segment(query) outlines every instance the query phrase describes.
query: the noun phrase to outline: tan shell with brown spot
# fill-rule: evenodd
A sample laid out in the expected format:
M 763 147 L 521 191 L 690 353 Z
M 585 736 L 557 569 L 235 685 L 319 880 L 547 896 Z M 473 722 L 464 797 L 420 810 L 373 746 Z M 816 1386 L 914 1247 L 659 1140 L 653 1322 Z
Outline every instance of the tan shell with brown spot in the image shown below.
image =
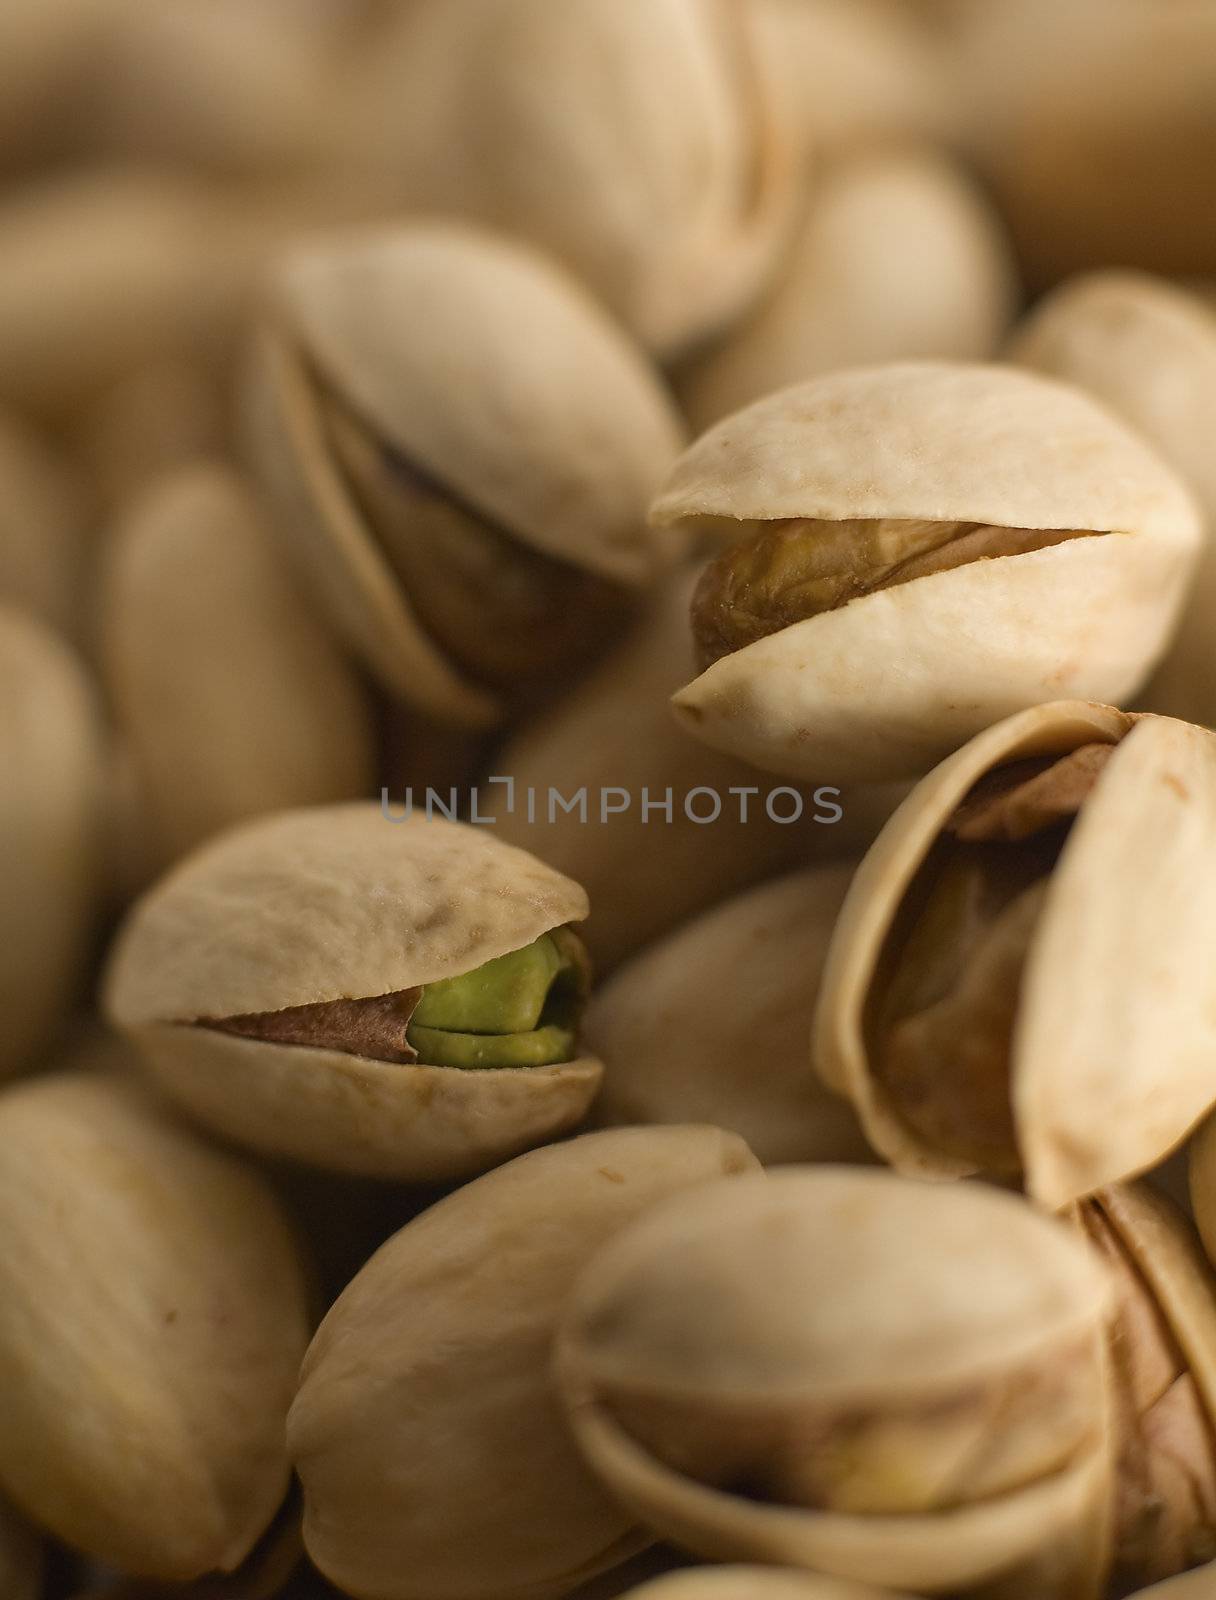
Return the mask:
M 329 1049 L 242 1037 L 193 1023 L 394 993 L 465 973 L 588 913 L 586 897 L 574 883 L 481 829 L 422 816 L 391 823 L 376 804 L 360 803 L 285 813 L 232 830 L 191 856 L 138 902 L 116 942 L 105 987 L 108 1015 L 135 1043 L 157 1081 L 194 1117 L 243 1144 L 341 1171 L 423 1182 L 469 1175 L 568 1130 L 581 1119 L 599 1083 L 602 1067 L 590 1057 L 546 1067 L 475 1071 L 385 1062 Z

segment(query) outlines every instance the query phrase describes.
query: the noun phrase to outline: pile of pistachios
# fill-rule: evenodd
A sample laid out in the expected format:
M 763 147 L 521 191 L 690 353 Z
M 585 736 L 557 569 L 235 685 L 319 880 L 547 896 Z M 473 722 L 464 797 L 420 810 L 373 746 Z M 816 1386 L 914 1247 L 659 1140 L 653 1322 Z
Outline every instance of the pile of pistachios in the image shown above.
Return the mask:
M 1216 1600 L 1216 3 L 1193 0 L 0 0 L 0 1600 Z

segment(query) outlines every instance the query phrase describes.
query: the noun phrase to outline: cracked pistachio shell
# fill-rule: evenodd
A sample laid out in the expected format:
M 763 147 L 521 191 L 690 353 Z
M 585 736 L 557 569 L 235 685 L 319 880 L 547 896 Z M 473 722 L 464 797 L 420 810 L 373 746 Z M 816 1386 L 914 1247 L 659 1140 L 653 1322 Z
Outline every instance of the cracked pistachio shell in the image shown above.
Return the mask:
M 376 71 L 357 87 L 359 160 L 390 168 L 411 211 L 456 214 L 527 240 L 565 263 L 642 343 L 666 358 L 730 320 L 753 298 L 776 263 L 795 210 L 802 177 L 802 130 L 785 78 L 751 5 L 709 0 L 480 0 L 472 6 L 420 0 L 380 46 Z
M 101 888 L 101 803 L 104 779 L 102 723 L 92 687 L 70 650 L 36 620 L 0 607 L 0 881 L 5 887 L 0 899 L 0 1079 L 30 1062 L 65 1022 L 83 977 L 92 920 Z
M 1216 650 L 1213 646 L 1211 621 L 1216 602 L 1216 453 L 1212 448 L 1210 419 L 1216 409 L 1216 319 L 1207 305 L 1184 289 L 1142 273 L 1106 271 L 1073 279 L 1044 300 L 1016 333 L 1006 354 L 1015 361 L 1086 389 L 1141 433 L 1194 490 L 1209 525 L 1198 573 L 1172 645 L 1140 700 L 1148 709 L 1210 725 L 1216 722 Z
M 595 1108 L 597 1121 L 625 1125 L 704 1120 L 739 1132 L 764 1164 L 797 1161 L 866 1161 L 870 1151 L 850 1107 L 807 1072 L 807 1045 L 819 975 L 853 869 L 847 862 L 789 875 L 724 902 L 634 958 L 597 992 L 584 1021 L 587 1044 L 605 1063 L 605 1086 Z
M 700 1568 L 670 1575 L 628 1592 L 624 1600 L 911 1600 L 892 1591 L 794 1570 L 785 1571 L 770 1567 L 738 1567 Z
M 272 1520 L 289 1483 L 282 1429 L 308 1330 L 305 1288 L 295 1243 L 274 1197 L 252 1172 L 167 1119 L 134 1083 L 123 1078 L 62 1072 L 0 1094 L 0 1221 L 6 1246 L 0 1257 L 0 1484 L 25 1511 L 67 1543 L 132 1574 L 180 1581 L 239 1565 Z
M 41 1538 L 10 1505 L 0 1499 L 0 1593 L 8 1600 L 37 1600 L 41 1592 L 43 1553 Z
M 682 1128 L 602 1131 L 520 1157 L 435 1205 L 385 1244 L 337 1301 L 312 1342 L 289 1421 L 289 1446 L 305 1495 L 305 1535 L 310 1557 L 324 1574 L 358 1600 L 530 1600 L 564 1595 L 584 1578 L 612 1566 L 649 1542 L 583 1466 L 552 1389 L 549 1346 L 576 1273 L 600 1244 L 672 1193 L 754 1170 L 756 1163 L 741 1140 L 716 1128 Z
M 1053 1209 L 1158 1165 L 1187 1135 L 1215 1100 L 1210 1066 L 1216 1046 L 1216 989 L 1208 933 L 1216 891 L 1216 736 L 1189 724 L 1077 702 L 1032 708 L 987 730 L 928 775 L 900 807 L 859 867 L 836 928 L 821 988 L 814 1035 L 814 1060 L 824 1078 L 853 1101 L 871 1143 L 901 1172 L 945 1179 L 976 1170 L 973 1164 L 936 1147 L 904 1122 L 876 1072 L 870 1021 L 884 991 L 881 964 L 922 868 L 953 814 L 978 781 L 1008 762 L 1067 753 L 1093 743 L 1117 747 L 1075 821 L 1050 875 L 1017 992 L 1008 1066 L 1014 1136 L 1028 1191 Z
M 859 1168 L 790 1168 L 671 1200 L 639 1221 L 590 1261 L 574 1290 L 557 1341 L 557 1370 L 571 1423 L 587 1458 L 616 1496 L 656 1531 L 712 1559 L 780 1563 L 847 1579 L 938 1593 L 986 1583 L 1058 1551 L 1074 1571 L 1097 1548 L 1110 1487 L 1109 1429 L 1103 1402 L 1102 1332 L 1111 1299 L 1105 1273 L 1083 1242 L 1018 1198 L 974 1185 L 928 1186 Z M 902 1513 L 816 1508 L 731 1491 L 729 1457 L 742 1441 L 754 1440 L 754 1467 L 803 1413 L 820 1448 L 805 1453 L 846 1490 L 884 1482 L 843 1440 L 833 1453 L 830 1430 L 837 1418 L 885 1426 L 910 1491 L 927 1494 L 967 1457 L 966 1447 L 934 1436 L 979 1404 L 965 1431 L 984 1429 L 984 1395 L 1034 1375 L 1052 1374 L 1058 1405 L 1042 1405 L 1023 1442 L 1042 1468 L 970 1502 Z M 698 1478 L 667 1461 L 701 1461 Z M 1091 1590 L 1080 1578 L 1066 1593 L 1075 1599 Z M 891 1484 L 902 1479 L 897 1458 L 890 1463 Z M 792 1467 L 800 1454 L 787 1437 Z
M 958 162 L 931 148 L 863 149 L 843 153 L 820 178 L 792 251 L 769 295 L 716 347 L 693 360 L 680 375 L 679 394 L 697 432 L 773 391 L 843 367 L 924 357 L 983 359 L 993 354 L 1012 316 L 1015 282 L 1008 242 L 992 207 Z
M 85 499 L 73 468 L 15 413 L 0 413 L 0 600 L 31 612 L 70 639 L 80 631 L 85 565 L 83 533 L 86 518 Z
M 302 558 L 351 644 L 386 685 L 424 712 L 475 726 L 496 720 L 502 709 L 496 696 L 473 682 L 429 634 L 335 457 L 322 406 L 329 395 L 358 417 L 377 443 L 530 553 L 629 590 L 647 585 L 666 562 L 645 527 L 646 504 L 681 447 L 680 423 L 655 371 L 572 278 L 523 246 L 460 226 L 421 222 L 298 248 L 281 260 L 270 287 L 271 308 L 251 365 L 247 412 L 254 453 Z
M 137 902 L 118 938 L 105 987 L 109 1018 L 134 1041 L 155 1079 L 192 1117 L 247 1146 L 339 1171 L 417 1182 L 465 1177 L 568 1130 L 582 1118 L 598 1086 L 602 1068 L 590 1057 L 548 1067 L 476 1071 L 392 1063 L 330 1049 L 242 1037 L 195 1023 L 341 1000 L 386 995 L 463 974 L 587 914 L 587 898 L 577 885 L 483 829 L 416 816 L 394 824 L 371 802 L 289 812 L 243 825 L 196 851 Z
M 371 791 L 375 764 L 370 710 L 356 675 L 296 583 L 244 482 L 226 466 L 206 462 L 155 481 L 124 508 L 108 548 L 101 593 L 102 664 L 121 735 L 132 757 L 157 860 L 164 865 L 226 827 L 253 816 L 291 807 L 353 798 Z
M 1200 553 L 1200 512 L 1184 487 L 1136 436 L 1084 395 L 1038 375 L 993 366 L 922 362 L 856 369 L 781 391 L 717 425 L 682 457 L 652 511 L 654 522 L 740 538 L 786 520 L 921 520 L 1075 534 L 1046 548 L 967 563 L 873 592 L 784 628 L 719 659 L 672 700 L 680 724 L 713 746 L 785 775 L 833 782 L 916 776 L 982 728 L 1025 706 L 1073 695 L 1118 702 L 1134 693 L 1163 651 Z

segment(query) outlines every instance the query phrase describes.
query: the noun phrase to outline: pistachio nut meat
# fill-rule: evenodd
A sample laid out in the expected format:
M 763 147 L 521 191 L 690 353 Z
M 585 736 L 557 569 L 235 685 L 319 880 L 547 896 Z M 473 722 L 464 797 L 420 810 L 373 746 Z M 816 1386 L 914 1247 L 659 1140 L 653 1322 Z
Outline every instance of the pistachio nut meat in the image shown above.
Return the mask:
M 709 1127 L 607 1130 L 526 1154 L 443 1199 L 395 1235 L 355 1278 L 325 1318 L 306 1357 L 288 1431 L 291 1456 L 304 1487 L 306 1544 L 312 1560 L 328 1578 L 357 1600 L 539 1600 L 566 1595 L 585 1578 L 614 1566 L 650 1542 L 583 1464 L 551 1384 L 550 1356 L 555 1327 L 579 1269 L 605 1241 L 661 1200 L 756 1170 L 756 1162 L 738 1137 Z
M 705 569 L 690 612 L 704 670 L 672 700 L 680 725 L 713 746 L 785 776 L 834 782 L 915 777 L 983 728 L 1023 707 L 1072 695 L 1120 703 L 1140 687 L 1167 644 L 1200 552 L 1201 515 L 1188 491 L 1136 436 L 1086 396 L 1036 374 L 979 364 L 917 362 L 848 370 L 780 391 L 717 425 L 681 458 L 653 509 L 653 521 L 722 539 L 727 546 Z
M 1210 1063 L 1216 1043 L 1216 991 L 1207 932 L 1216 884 L 1216 735 L 1188 724 L 1074 702 L 1033 708 L 988 729 L 921 781 L 858 868 L 832 939 L 816 1015 L 813 1058 L 825 1080 L 852 1101 L 875 1150 L 908 1175 L 943 1179 L 979 1172 L 1024 1178 L 1027 1191 L 1053 1209 L 1154 1167 L 1182 1142 L 1216 1100 Z
M 40 1077 L 0 1092 L 0 1393 L 0 1486 L 26 1514 L 61 1540 L 128 1574 L 181 1582 L 239 1565 L 273 1519 L 290 1481 L 282 1429 L 309 1331 L 305 1278 L 297 1245 L 271 1189 L 239 1160 L 216 1151 L 169 1118 L 131 1077 L 65 1072 Z
M 154 871 L 225 828 L 250 817 L 291 807 L 357 798 L 373 788 L 374 742 L 371 709 L 357 673 L 294 578 L 244 479 L 225 464 L 202 461 L 152 482 L 122 508 L 107 548 L 101 577 L 100 626 L 103 676 L 147 815 L 146 849 Z
M 0 1080 L 33 1063 L 66 1022 L 83 986 L 88 949 L 101 892 L 102 850 L 100 807 L 104 781 L 105 735 L 95 692 L 75 654 L 48 628 L 30 616 L 0 607 L 0 884 Z
M 500 719 L 512 694 L 539 692 L 613 635 L 635 599 L 664 565 L 659 543 L 646 532 L 645 508 L 681 446 L 679 421 L 654 369 L 578 283 L 527 247 L 458 225 L 420 222 L 320 241 L 288 251 L 270 277 L 266 316 L 250 363 L 246 410 L 251 452 L 294 549 L 351 646 L 388 689 L 434 717 L 478 727 Z
M 702 1120 L 737 1131 L 764 1164 L 800 1161 L 865 1161 L 873 1158 L 851 1107 L 806 1070 L 807 1045 L 819 975 L 853 868 L 845 862 L 786 875 L 727 901 L 633 958 L 599 989 L 587 1011 L 586 1034 L 589 1045 L 605 1063 L 605 1084 L 593 1113 L 599 1122 L 647 1125 Z
M 1086 1242 L 1021 1198 L 976 1185 L 933 1186 L 862 1168 L 794 1167 L 677 1197 L 644 1216 L 591 1260 L 575 1287 L 558 1336 L 556 1368 L 572 1427 L 589 1461 L 618 1498 L 656 1531 L 711 1559 L 783 1564 L 856 1581 L 936 1594 L 969 1589 L 1026 1572 L 1025 1600 L 1097 1595 L 1094 1556 L 1102 1550 L 1112 1482 L 1104 1339 L 1112 1298 L 1107 1276 Z
M 670 1575 L 629 1591 L 624 1600 L 911 1600 L 892 1591 L 804 1572 L 767 1567 L 724 1566 L 700 1568 Z
M 1113 1592 L 1125 1594 L 1138 1585 L 1171 1576 L 1216 1559 L 1216 1277 L 1205 1259 L 1191 1223 L 1173 1203 L 1145 1184 L 1132 1183 L 1105 1189 L 1075 1208 L 1076 1224 L 1107 1266 L 1115 1286 L 1117 1311 L 1111 1330 L 1109 1360 L 1116 1455 L 1116 1483 L 1109 1553 L 1104 1562 Z
M 11 1506 L 0 1498 L 0 1592 L 9 1600 L 37 1600 L 42 1591 L 43 1551 L 41 1538 Z
M 188 858 L 137 902 L 116 942 L 105 987 L 109 1020 L 133 1040 L 157 1083 L 194 1118 L 244 1145 L 338 1171 L 427 1183 L 467 1176 L 567 1131 L 582 1118 L 600 1082 L 601 1065 L 580 1052 L 577 1029 L 590 978 L 582 943 L 570 926 L 588 913 L 580 887 L 483 829 L 418 815 L 394 822 L 369 802 L 280 813 L 231 830 Z

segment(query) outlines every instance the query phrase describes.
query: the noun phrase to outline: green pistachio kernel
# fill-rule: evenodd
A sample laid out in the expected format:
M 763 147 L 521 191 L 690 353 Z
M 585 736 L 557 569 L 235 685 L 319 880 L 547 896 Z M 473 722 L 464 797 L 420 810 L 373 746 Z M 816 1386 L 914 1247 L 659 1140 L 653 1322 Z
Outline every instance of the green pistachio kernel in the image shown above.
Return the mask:
M 482 1069 L 545 1066 L 574 1059 L 577 1025 L 588 987 L 588 965 L 581 941 L 569 929 L 559 928 L 521 949 L 490 961 L 469 973 L 426 985 L 413 1013 L 406 1036 L 420 1063 L 466 1069 Z

